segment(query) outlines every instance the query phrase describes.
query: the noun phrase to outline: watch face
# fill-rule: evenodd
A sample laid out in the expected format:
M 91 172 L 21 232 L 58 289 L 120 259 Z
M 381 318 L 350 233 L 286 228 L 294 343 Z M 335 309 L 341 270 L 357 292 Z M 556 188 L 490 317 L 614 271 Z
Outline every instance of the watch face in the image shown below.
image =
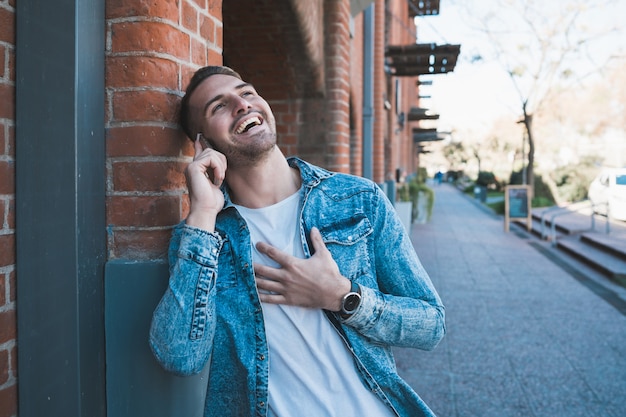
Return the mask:
M 343 308 L 345 312 L 350 313 L 354 311 L 359 306 L 361 298 L 359 294 L 357 293 L 351 293 L 353 294 L 348 294 L 348 295 L 345 299 L 343 304 Z

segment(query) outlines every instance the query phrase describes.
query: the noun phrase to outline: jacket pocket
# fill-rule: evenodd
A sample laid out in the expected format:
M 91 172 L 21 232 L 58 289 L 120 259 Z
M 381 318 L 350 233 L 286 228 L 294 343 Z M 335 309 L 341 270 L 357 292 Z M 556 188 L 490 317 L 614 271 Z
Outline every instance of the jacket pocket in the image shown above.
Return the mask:
M 370 239 L 368 238 L 373 232 L 373 228 L 369 220 L 364 213 L 354 213 L 349 217 L 343 217 L 332 219 L 329 223 L 318 226 L 324 242 L 331 253 L 340 270 L 341 274 L 353 281 L 357 277 L 368 273 L 371 264 L 370 253 Z

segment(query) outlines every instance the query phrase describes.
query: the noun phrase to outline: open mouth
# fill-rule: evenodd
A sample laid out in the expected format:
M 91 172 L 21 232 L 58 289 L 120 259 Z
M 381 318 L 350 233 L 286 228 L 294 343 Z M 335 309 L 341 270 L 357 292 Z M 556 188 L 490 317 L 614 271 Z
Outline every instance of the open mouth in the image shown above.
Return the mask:
M 260 118 L 256 116 L 244 120 L 236 129 L 235 132 L 236 134 L 240 134 L 244 133 L 248 131 L 252 128 L 256 126 L 258 126 L 262 124 L 262 122 Z

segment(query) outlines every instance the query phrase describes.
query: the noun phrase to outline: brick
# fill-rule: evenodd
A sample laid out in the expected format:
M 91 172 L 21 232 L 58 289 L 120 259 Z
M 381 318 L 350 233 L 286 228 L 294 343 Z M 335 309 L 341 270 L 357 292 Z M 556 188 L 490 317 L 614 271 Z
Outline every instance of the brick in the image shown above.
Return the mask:
M 200 16 L 200 26 L 199 31 L 201 37 L 211 44 L 215 43 L 216 39 L 216 26 L 214 21 L 212 17 Z
M 15 194 L 15 166 L 13 160 L 4 160 L 0 162 L 0 178 L 2 179 L 0 182 L 0 194 Z
M 215 18 L 220 21 L 222 21 L 222 6 L 223 0 L 208 0 L 208 8 L 209 14 Z
M 0 119 L 8 119 L 15 120 L 15 88 L 11 85 L 0 83 L 0 97 L 2 97 L 2 100 L 0 100 Z
M 177 156 L 181 155 L 181 151 L 186 154 L 190 154 L 192 150 L 191 142 L 181 130 L 167 127 L 155 126 L 129 126 L 125 127 L 108 128 L 106 132 L 107 139 L 107 153 L 109 157 L 128 156 Z
M 192 62 L 196 63 L 202 66 L 207 65 L 208 57 L 208 52 L 206 46 L 206 44 L 195 39 L 191 39 L 191 56 Z
M 140 121 L 177 122 L 177 112 L 180 100 L 179 96 L 173 94 L 156 91 L 120 91 L 113 94 L 113 121 Z
M 171 235 L 171 229 L 166 229 L 162 230 L 137 230 L 131 231 L 115 230 L 113 235 L 114 247 L 115 249 L 112 257 L 116 258 L 140 260 L 146 260 L 165 259 Z
M 189 57 L 189 36 L 172 26 L 162 22 L 142 22 L 126 22 L 113 24 L 111 29 L 112 35 L 112 45 L 111 50 L 114 53 L 129 52 L 144 52 L 169 54 L 186 61 Z
M 215 50 L 209 49 L 208 52 L 208 65 L 222 65 L 223 63 L 223 55 Z
M 10 309 L 2 312 L 0 312 L 0 345 L 16 338 L 16 317 L 14 309 Z
M 182 2 L 181 23 L 183 27 L 188 29 L 193 33 L 198 33 L 198 13 L 196 8 L 192 6 L 187 2 Z
M 178 86 L 178 64 L 170 60 L 155 57 L 133 56 L 124 56 L 122 57 L 111 57 L 107 59 L 106 66 L 106 84 L 108 88 L 150 87 L 176 90 Z
M 8 381 L 9 375 L 10 365 L 9 360 L 10 360 L 9 356 L 9 352 L 6 350 L 0 350 L 0 385 L 2 385 Z
M 187 85 L 188 87 L 189 82 L 197 68 L 196 66 L 190 65 L 185 65 L 181 66 L 181 90 L 185 92 Z
M 15 13 L 8 9 L 4 8 L 0 8 L 0 42 L 4 42 L 15 45 Z
M 17 415 L 17 404 L 18 402 L 17 385 L 11 385 L 0 390 L 0 417 L 12 417 Z
M 185 181 L 183 171 L 187 164 L 180 162 L 119 162 L 113 164 L 113 183 L 115 191 L 158 191 L 179 190 L 185 188 Z
M 4 234 L 0 236 L 0 267 L 3 267 L 15 264 L 15 234 Z
M 157 17 L 177 22 L 178 20 L 178 2 L 174 0 L 107 0 L 106 5 L 106 18 L 109 19 L 125 17 L 133 17 L 137 16 L 148 17 Z
M 108 210 L 108 223 L 117 226 L 152 227 L 165 226 L 172 226 L 176 224 L 180 221 L 180 200 L 178 196 L 113 196 L 109 198 L 107 206 Z

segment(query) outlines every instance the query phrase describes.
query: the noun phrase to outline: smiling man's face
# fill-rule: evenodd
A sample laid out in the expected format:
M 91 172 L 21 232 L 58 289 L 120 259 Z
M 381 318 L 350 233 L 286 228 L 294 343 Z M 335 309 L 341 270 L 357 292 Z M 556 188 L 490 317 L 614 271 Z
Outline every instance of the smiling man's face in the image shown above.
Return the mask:
M 212 147 L 226 156 L 230 167 L 235 167 L 241 164 L 247 165 L 263 159 L 276 145 L 276 131 L 275 120 L 269 105 L 256 91 L 252 85 L 230 75 L 217 74 L 209 77 L 198 86 L 190 98 L 190 105 L 196 125 Z

